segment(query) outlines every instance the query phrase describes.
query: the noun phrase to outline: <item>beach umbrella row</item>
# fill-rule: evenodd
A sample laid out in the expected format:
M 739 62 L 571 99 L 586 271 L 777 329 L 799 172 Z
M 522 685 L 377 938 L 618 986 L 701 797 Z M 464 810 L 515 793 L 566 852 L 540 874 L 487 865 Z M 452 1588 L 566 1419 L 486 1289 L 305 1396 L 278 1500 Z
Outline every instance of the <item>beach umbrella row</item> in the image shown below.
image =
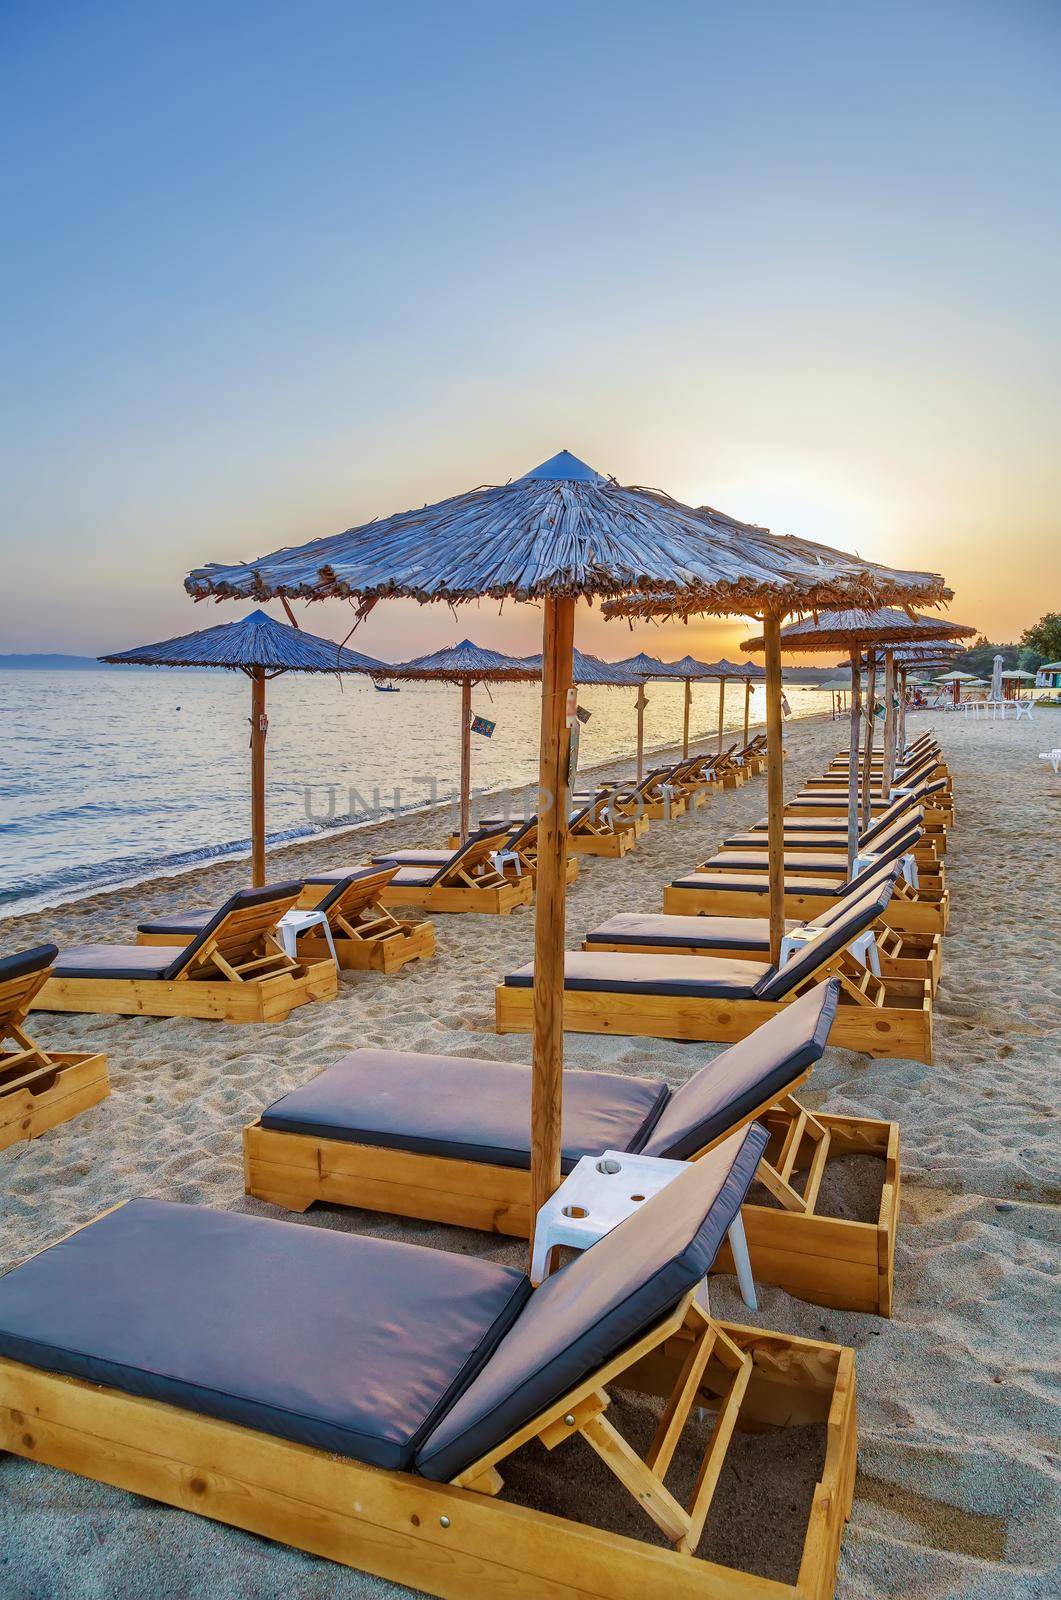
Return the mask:
M 573 681 L 575 600 L 611 597 L 646 601 L 665 592 L 676 598 L 678 611 L 762 616 L 766 635 L 770 774 L 771 948 L 777 960 L 784 920 L 783 889 L 779 631 L 783 614 L 815 607 L 934 603 L 950 597 L 939 575 L 886 569 L 802 540 L 781 538 L 711 510 L 685 506 L 656 490 L 622 485 L 564 451 L 512 483 L 485 487 L 244 563 L 201 567 L 188 574 L 185 587 L 194 598 L 350 598 L 362 616 L 388 595 L 454 603 L 485 597 L 540 601 L 542 608 L 542 709 L 539 772 L 540 790 L 553 801 L 544 810 L 539 836 L 535 924 L 531 1143 L 532 1217 L 561 1182 L 564 949 L 570 742 L 577 709 Z
M 887 792 L 894 776 L 896 736 L 893 646 L 925 639 L 975 635 L 975 628 L 937 618 L 922 617 L 903 610 L 884 607 L 868 610 L 824 611 L 780 629 L 780 649 L 791 653 L 831 650 L 845 645 L 849 652 L 852 680 L 848 802 L 848 864 L 852 868 L 858 851 L 859 738 L 861 711 L 860 654 L 867 650 L 868 666 L 867 698 L 870 710 L 866 725 L 862 791 L 862 827 L 867 825 L 871 812 L 871 775 L 876 664 L 881 654 L 885 663 L 885 743 L 883 785 Z M 753 651 L 764 648 L 763 635 L 742 641 L 741 650 Z

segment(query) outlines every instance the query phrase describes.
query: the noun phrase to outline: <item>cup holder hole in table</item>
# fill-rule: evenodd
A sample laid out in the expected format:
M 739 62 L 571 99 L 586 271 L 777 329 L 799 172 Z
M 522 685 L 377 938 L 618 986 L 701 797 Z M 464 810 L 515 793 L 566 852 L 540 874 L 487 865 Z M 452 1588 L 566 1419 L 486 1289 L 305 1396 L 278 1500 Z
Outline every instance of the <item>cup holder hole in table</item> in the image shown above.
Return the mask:
M 645 1195 L 640 1193 L 635 1193 L 629 1197 L 632 1202 L 640 1202 L 645 1199 Z
M 562 1214 L 569 1218 L 578 1220 L 586 1218 L 589 1214 L 587 1208 L 577 1205 L 569 1205 L 562 1208 Z

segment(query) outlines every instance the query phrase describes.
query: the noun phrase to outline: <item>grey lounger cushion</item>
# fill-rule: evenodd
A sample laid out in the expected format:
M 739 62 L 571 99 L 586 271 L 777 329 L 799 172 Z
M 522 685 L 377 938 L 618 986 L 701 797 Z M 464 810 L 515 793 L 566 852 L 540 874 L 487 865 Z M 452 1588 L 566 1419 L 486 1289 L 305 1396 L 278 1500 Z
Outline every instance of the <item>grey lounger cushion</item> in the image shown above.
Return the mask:
M 586 935 L 586 943 L 628 945 L 650 944 L 662 949 L 689 948 L 723 952 L 728 949 L 760 949 L 769 958 L 769 924 L 767 919 L 686 916 L 655 913 L 624 912 L 613 915 Z M 789 921 L 787 928 L 797 925 Z
M 73 947 L 60 953 L 53 970 L 54 977 L 129 980 L 163 980 L 174 963 L 184 952 L 182 947 L 165 945 L 149 946 L 98 944 L 86 944 Z
M 194 929 L 191 942 L 183 946 L 157 946 L 149 947 L 95 944 L 77 946 L 62 952 L 55 964 L 54 974 L 58 977 L 132 980 L 158 979 L 175 979 L 219 926 L 235 911 L 276 902 L 278 918 L 284 902 L 292 903 L 301 892 L 301 882 L 294 881 L 262 886 L 256 889 L 238 891 Z M 155 924 L 146 924 L 138 931 L 148 931 Z
M 647 1155 L 672 1159 L 689 1159 L 769 1100 L 774 1099 L 822 1056 L 838 1004 L 839 986 L 834 980 L 808 992 L 699 1070 L 671 1096 L 641 1149 Z
M 0 1353 L 20 1362 L 100 1383 L 391 1469 L 407 1466 L 421 1439 L 488 1357 L 520 1311 L 529 1291 L 524 1274 L 472 1257 L 284 1222 L 147 1199 L 131 1201 L 0 1279 Z
M 51 966 L 58 955 L 58 948 L 53 944 L 45 944 L 0 959 L 0 983 L 6 983 L 41 971 Z
M 214 909 L 205 909 L 176 914 L 155 920 L 138 923 L 137 933 L 159 936 L 173 936 L 175 940 L 182 936 L 193 937 L 202 931 L 215 915 Z
M 847 850 L 829 851 L 801 851 L 797 848 L 784 852 L 784 866 L 786 871 L 797 875 L 805 871 L 813 875 L 822 875 L 828 872 L 846 873 L 848 864 Z M 729 850 L 716 853 L 704 863 L 704 870 L 733 872 L 738 869 L 765 870 L 768 859 L 767 850 L 750 848 L 746 850 Z
M 709 1271 L 721 1242 L 750 1185 L 767 1140 L 766 1131 L 755 1125 L 733 1136 L 688 1169 L 628 1219 L 535 1290 L 517 1320 L 486 1365 L 417 1452 L 416 1466 L 424 1476 L 438 1480 L 452 1478 L 564 1395 L 574 1385 L 658 1322 Z
M 710 870 L 690 873 L 674 881 L 674 888 L 712 891 L 737 891 L 757 894 L 768 900 L 769 882 L 767 873 L 729 873 L 714 869 Z M 844 886 L 832 879 L 808 876 L 804 877 L 785 877 L 785 893 L 835 898 Z
M 767 963 L 733 958 L 606 952 L 565 952 L 565 990 L 701 998 L 750 999 L 755 995 L 757 983 L 772 970 Z M 504 978 L 505 987 L 533 987 L 533 962 Z
M 260 1118 L 263 1128 L 511 1167 L 529 1168 L 531 1069 L 516 1063 L 361 1048 L 269 1107 Z M 564 1072 L 563 1133 L 563 1169 L 569 1172 L 580 1157 L 610 1148 L 635 1150 L 650 1130 L 669 1092 L 664 1083 L 612 1073 Z

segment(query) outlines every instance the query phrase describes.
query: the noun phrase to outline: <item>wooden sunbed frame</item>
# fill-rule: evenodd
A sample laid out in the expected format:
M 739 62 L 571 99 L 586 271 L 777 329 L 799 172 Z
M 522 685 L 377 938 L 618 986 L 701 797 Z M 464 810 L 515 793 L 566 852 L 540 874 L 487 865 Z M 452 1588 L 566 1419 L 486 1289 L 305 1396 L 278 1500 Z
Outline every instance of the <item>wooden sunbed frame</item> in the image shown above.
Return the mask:
M 887 926 L 903 933 L 933 934 L 947 932 L 950 914 L 949 890 L 935 881 L 922 879 L 919 874 L 919 889 L 915 891 L 900 877 L 895 883 L 891 899 L 882 919 Z M 664 887 L 663 907 L 664 913 L 680 915 L 762 916 L 768 908 L 768 893 L 764 890 L 721 890 L 709 886 L 690 888 L 669 884 Z M 791 890 L 785 893 L 784 910 L 786 918 L 805 920 L 835 904 L 843 889 L 839 884 L 837 896 L 808 895 Z
M 567 836 L 568 851 L 614 859 L 619 859 L 626 855 L 649 830 L 649 818 L 643 814 L 624 815 L 616 813 L 612 819 L 598 816 L 596 812 L 598 804 L 603 812 L 608 806 L 609 795 L 601 795 L 576 825 L 572 825 Z
M 882 977 L 887 981 L 898 978 L 928 981 L 931 997 L 935 997 L 940 981 L 942 961 L 942 934 L 901 933 L 887 926 L 882 920 L 874 929 Z M 762 948 L 749 947 L 708 950 L 696 945 L 662 945 L 650 942 L 607 942 L 585 939 L 582 946 L 585 952 L 644 953 L 658 956 L 679 955 L 722 956 L 729 959 L 765 960 L 767 956 Z
M 761 1023 L 778 1014 L 805 989 L 834 977 L 840 982 L 839 1002 L 828 1040 L 834 1045 L 878 1057 L 896 1057 L 932 1064 L 932 999 L 928 979 L 879 979 L 844 950 L 839 951 L 802 980 L 783 1001 L 680 997 L 675 995 L 564 989 L 563 1024 L 565 1031 L 723 1043 L 744 1038 Z M 529 1032 L 533 1018 L 533 988 L 498 984 L 495 991 L 496 1032 Z
M 379 893 L 398 868 L 380 868 L 379 873 L 359 878 L 357 887 L 363 891 L 364 903 L 357 911 L 345 912 L 340 904 L 328 917 L 340 970 L 376 971 L 391 975 L 412 960 L 431 957 L 435 950 L 434 928 L 428 920 L 399 920 L 379 901 Z M 303 959 L 314 961 L 331 959 L 327 940 L 315 933 L 302 933 L 297 944 Z M 334 886 L 324 882 L 306 882 L 297 901 L 297 909 L 314 909 Z M 182 943 L 179 935 L 138 931 L 137 944 L 148 946 L 167 946 Z
M 760 1103 L 693 1158 L 705 1155 L 723 1138 L 755 1119 L 765 1124 L 772 1135 L 756 1175 L 777 1205 L 743 1203 L 742 1212 L 754 1276 L 807 1301 L 890 1317 L 900 1180 L 899 1127 L 893 1122 L 806 1112 L 793 1093 L 810 1076 L 810 1068 L 793 1078 L 783 1095 Z M 263 1201 L 300 1214 L 319 1201 L 524 1238 L 532 1231 L 530 1170 L 267 1129 L 257 1120 L 243 1129 L 245 1192 Z M 875 1224 L 821 1216 L 815 1208 L 827 1161 L 849 1154 L 880 1156 L 884 1164 L 880 1209 Z M 727 1248 L 720 1253 L 714 1270 L 735 1271 Z M 801 1189 L 794 1180 L 807 1173 Z
M 570 1600 L 640 1600 L 657 1593 L 679 1600 L 826 1600 L 833 1594 L 843 1526 L 850 1513 L 856 1467 L 855 1353 L 843 1347 L 713 1320 L 693 1290 L 655 1327 L 448 1484 L 385 1470 L 158 1402 L 0 1358 L 0 1450 L 73 1472 L 449 1600 L 494 1600 L 501 1595 Z M 813 1495 L 795 1583 L 778 1582 L 702 1559 L 694 1554 L 735 1428 L 753 1429 L 824 1423 L 824 1462 Z M 577 1434 L 585 1440 L 672 1544 L 670 1550 L 501 1500 L 500 1465 L 525 1443 L 538 1438 L 550 1451 Z M 668 1397 L 656 1438 L 642 1459 L 605 1416 L 612 1388 Z M 701 1407 L 713 1415 L 693 1498 L 681 1507 L 663 1481 L 689 1418 L 699 1425 Z
M 812 840 L 791 842 L 785 844 L 786 873 L 790 876 L 837 876 L 844 880 L 847 875 L 847 863 L 797 868 L 787 865 L 788 858 L 800 854 L 846 856 L 846 846 L 830 845 L 826 847 L 818 845 Z M 938 874 L 943 868 L 934 836 L 923 832 L 911 851 L 920 873 Z M 724 839 L 713 854 L 727 856 L 759 851 L 763 858 L 759 865 L 747 867 L 735 865 L 725 871 L 754 873 L 767 871 L 768 851 L 765 836 L 762 845 L 736 844 Z M 695 870 L 714 871 L 704 860 Z M 873 851 L 873 842 L 866 849 Z
M 506 878 L 489 859 L 494 849 L 503 848 L 504 833 L 485 835 L 435 883 L 404 886 L 392 883 L 381 892 L 380 899 L 383 906 L 417 906 L 443 914 L 479 913 L 493 915 L 509 915 L 515 908 L 533 903 L 534 885 L 530 874 L 520 878 Z
M 283 1021 L 301 1004 L 332 999 L 338 993 L 338 972 L 334 961 L 300 962 L 288 957 L 274 936 L 278 914 L 275 901 L 234 909 L 174 979 L 50 976 L 32 1000 L 33 1010 L 170 1017 L 182 1016 L 242 1023 Z
M 48 968 L 0 982 L 0 1041 L 11 1039 L 18 1048 L 0 1051 L 0 1150 L 33 1139 L 105 1099 L 110 1091 L 106 1055 L 99 1053 L 46 1052 L 22 1028 L 34 997 L 48 979 Z

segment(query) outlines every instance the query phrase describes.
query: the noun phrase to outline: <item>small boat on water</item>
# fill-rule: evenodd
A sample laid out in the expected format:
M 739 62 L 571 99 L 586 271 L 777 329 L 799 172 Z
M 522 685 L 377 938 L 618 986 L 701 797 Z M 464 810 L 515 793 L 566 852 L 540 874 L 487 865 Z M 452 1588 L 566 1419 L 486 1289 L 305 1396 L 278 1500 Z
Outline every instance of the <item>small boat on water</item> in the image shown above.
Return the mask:
M 400 692 L 400 688 L 395 684 L 382 680 L 372 679 L 373 685 L 378 692 L 395 693 Z

